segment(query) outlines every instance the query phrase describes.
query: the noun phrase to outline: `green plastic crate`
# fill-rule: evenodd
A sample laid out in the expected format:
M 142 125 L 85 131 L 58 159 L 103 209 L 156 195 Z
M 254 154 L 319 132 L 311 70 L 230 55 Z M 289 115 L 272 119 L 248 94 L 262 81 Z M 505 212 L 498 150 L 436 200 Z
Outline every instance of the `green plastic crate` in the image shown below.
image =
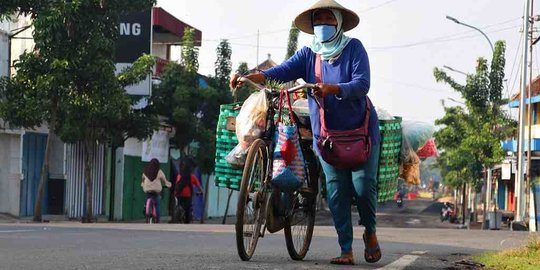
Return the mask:
M 240 111 L 234 109 L 240 104 L 236 103 L 232 104 L 225 104 L 220 106 L 220 113 L 216 130 L 216 148 L 215 171 L 215 185 L 219 187 L 229 188 L 234 190 L 238 190 L 242 177 L 243 170 L 238 168 L 234 168 L 224 159 L 229 153 L 238 143 L 235 132 L 226 129 L 227 119 L 229 117 L 236 117 Z
M 397 189 L 399 170 L 399 159 L 401 148 L 402 133 L 401 132 L 401 123 L 402 119 L 396 116 L 394 120 L 379 120 L 381 135 L 381 146 L 377 182 L 378 198 L 378 202 L 385 202 L 393 199 L 393 195 Z

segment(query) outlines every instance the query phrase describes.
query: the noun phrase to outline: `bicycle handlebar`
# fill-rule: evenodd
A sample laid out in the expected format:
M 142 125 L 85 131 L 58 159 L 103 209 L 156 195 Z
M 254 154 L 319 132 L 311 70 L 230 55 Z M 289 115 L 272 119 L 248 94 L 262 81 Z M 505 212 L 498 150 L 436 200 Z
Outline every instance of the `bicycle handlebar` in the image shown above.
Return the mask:
M 246 82 L 253 86 L 259 90 L 263 90 L 267 92 L 268 93 L 274 93 L 279 92 L 279 90 L 269 89 L 265 87 L 262 85 L 256 83 L 249 79 L 245 77 L 239 77 L 238 80 L 240 82 Z M 301 89 L 308 88 L 317 88 L 316 84 L 307 83 L 303 83 L 299 85 L 298 85 L 287 90 L 288 93 L 293 93 Z

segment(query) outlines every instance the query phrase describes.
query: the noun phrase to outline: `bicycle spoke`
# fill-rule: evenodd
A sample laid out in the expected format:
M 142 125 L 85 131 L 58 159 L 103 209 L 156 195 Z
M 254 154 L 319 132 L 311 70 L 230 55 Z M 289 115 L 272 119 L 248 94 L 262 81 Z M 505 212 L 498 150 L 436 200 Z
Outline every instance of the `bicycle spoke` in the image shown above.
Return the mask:
M 260 187 L 260 179 L 262 179 L 263 174 L 262 165 L 262 155 L 259 156 L 252 165 L 250 169 L 248 192 L 244 216 L 244 244 L 247 248 L 247 250 L 251 250 L 256 241 L 257 233 L 257 223 L 260 213 L 260 209 L 259 202 L 256 201 L 257 192 L 257 188 Z

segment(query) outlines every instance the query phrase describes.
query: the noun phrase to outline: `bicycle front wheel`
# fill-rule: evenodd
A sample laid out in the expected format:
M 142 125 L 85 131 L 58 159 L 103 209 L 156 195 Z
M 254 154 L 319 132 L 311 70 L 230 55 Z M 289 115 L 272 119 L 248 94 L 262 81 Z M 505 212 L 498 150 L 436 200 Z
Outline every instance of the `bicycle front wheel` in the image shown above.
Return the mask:
M 293 260 L 302 260 L 307 254 L 312 239 L 315 221 L 316 199 L 303 196 L 301 192 L 295 192 L 292 197 L 291 202 L 291 213 L 288 217 L 284 227 L 284 231 L 288 253 Z
M 260 233 L 261 228 L 265 221 L 265 212 L 266 204 L 264 188 L 264 182 L 267 171 L 266 166 L 268 162 L 268 156 L 265 142 L 260 139 L 256 139 L 252 144 L 249 150 L 244 167 L 241 185 L 240 186 L 237 208 L 237 217 L 235 229 L 236 233 L 237 250 L 240 257 L 244 262 L 250 260 L 255 250 Z

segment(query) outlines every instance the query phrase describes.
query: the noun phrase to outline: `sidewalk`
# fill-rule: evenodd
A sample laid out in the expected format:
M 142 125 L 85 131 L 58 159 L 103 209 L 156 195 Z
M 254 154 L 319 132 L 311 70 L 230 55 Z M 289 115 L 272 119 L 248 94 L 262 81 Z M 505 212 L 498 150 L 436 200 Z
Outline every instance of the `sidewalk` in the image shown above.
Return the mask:
M 452 224 L 447 221 L 441 222 L 439 218 L 440 208 L 435 201 L 424 199 L 418 199 L 416 200 L 405 200 L 403 208 L 398 208 L 394 201 L 379 204 L 377 215 L 377 227 L 382 228 L 422 228 L 445 229 L 458 229 L 463 226 L 459 224 Z M 317 211 L 315 224 L 318 226 L 333 226 L 332 215 L 328 209 L 322 209 Z M 0 214 L 0 223 L 32 223 L 32 217 L 19 218 L 4 214 Z M 43 221 L 53 223 L 63 223 L 67 222 L 80 223 L 80 220 L 69 220 L 66 216 L 50 215 L 43 215 Z M 224 217 L 215 217 L 205 219 L 205 224 L 221 225 Z M 352 220 L 354 225 L 358 224 L 359 216 L 355 207 L 352 207 Z M 145 223 L 144 219 L 139 220 L 119 221 L 119 223 L 130 224 Z M 229 225 L 235 224 L 236 220 L 236 216 L 228 216 L 225 223 Z M 470 230 L 481 230 L 481 224 L 477 223 L 470 226 Z M 171 219 L 170 215 L 161 218 L 161 223 L 168 224 Z M 110 223 L 106 217 L 98 217 L 98 223 Z M 503 225 L 501 230 L 509 230 L 507 225 Z M 194 220 L 192 224 L 200 224 L 200 220 Z

